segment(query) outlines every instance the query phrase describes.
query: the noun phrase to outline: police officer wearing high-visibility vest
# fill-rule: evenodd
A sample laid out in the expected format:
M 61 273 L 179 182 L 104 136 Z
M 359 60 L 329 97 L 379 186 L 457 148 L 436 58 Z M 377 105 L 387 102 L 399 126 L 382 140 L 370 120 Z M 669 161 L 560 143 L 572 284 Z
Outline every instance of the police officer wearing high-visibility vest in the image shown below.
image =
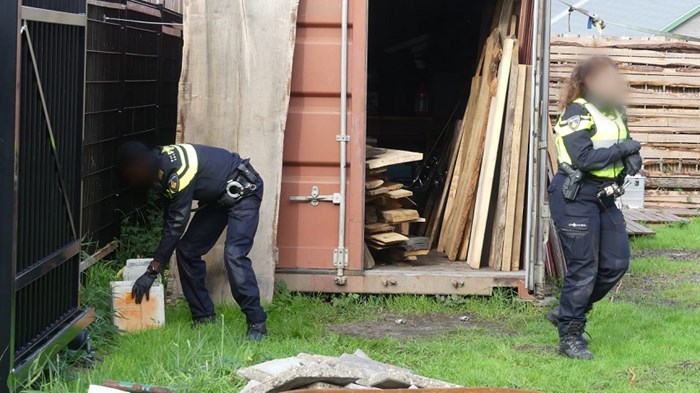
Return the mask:
M 263 181 L 247 159 L 242 159 L 239 155 L 220 148 L 201 145 L 180 144 L 164 146 L 149 150 L 143 143 L 133 141 L 124 143 L 118 150 L 118 163 L 122 175 L 128 184 L 134 186 L 155 187 L 162 196 L 165 208 L 162 238 L 146 271 L 135 283 L 132 290 L 136 303 L 140 303 L 145 295 L 148 301 L 150 289 L 175 250 L 182 289 L 195 323 L 210 323 L 216 320 L 215 308 L 205 285 L 206 267 L 202 258 L 215 244 L 223 230 L 227 228 L 224 252 L 224 262 L 234 300 L 238 303 L 247 318 L 249 339 L 257 341 L 266 336 L 266 314 L 261 305 L 259 288 L 248 254 L 251 250 L 258 223 L 260 206 L 263 195 Z M 198 200 L 198 206 L 188 226 L 193 200 Z
M 575 68 L 563 91 L 561 104 L 563 112 L 554 126 L 559 168 L 548 189 L 551 215 L 558 230 L 566 259 L 567 271 L 561 292 L 560 305 L 548 313 L 547 319 L 558 327 L 560 353 L 571 358 L 592 359 L 593 356 L 583 335 L 587 320 L 586 315 L 619 281 L 628 269 L 630 257 L 629 242 L 622 213 L 615 204 L 615 198 L 624 193 L 624 175 L 634 175 L 641 169 L 640 144 L 629 136 L 627 117 L 623 105 L 627 87 L 614 62 L 606 57 L 594 57 Z

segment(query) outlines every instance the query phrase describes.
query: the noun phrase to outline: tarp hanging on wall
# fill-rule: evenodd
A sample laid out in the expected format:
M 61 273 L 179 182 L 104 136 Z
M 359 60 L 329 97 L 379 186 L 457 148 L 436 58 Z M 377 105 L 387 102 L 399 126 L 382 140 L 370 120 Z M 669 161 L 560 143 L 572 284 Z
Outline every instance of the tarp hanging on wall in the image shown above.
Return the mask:
M 264 300 L 271 300 L 273 294 L 277 224 L 281 180 L 283 140 L 288 108 L 298 6 L 298 0 L 261 1 L 257 0 L 186 0 L 184 14 L 184 43 L 183 66 L 180 83 L 179 108 L 180 140 L 223 147 L 249 158 L 265 181 L 265 194 L 261 208 L 260 223 L 251 256 Z M 207 285 L 214 300 L 218 302 L 232 299 L 223 261 L 223 241 L 222 238 L 205 258 L 207 262 Z M 174 294 L 179 293 L 179 281 L 176 274 Z

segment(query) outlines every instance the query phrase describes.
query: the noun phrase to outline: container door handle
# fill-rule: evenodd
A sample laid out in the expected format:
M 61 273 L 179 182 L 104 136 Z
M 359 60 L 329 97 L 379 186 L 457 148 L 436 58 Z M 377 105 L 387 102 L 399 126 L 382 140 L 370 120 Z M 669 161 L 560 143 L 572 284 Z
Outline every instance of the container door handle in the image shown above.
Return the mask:
M 336 205 L 339 205 L 341 202 L 341 193 L 334 193 L 331 195 L 320 195 L 320 189 L 316 186 L 312 186 L 311 190 L 310 195 L 306 196 L 290 196 L 289 199 L 290 201 L 299 202 L 310 202 L 312 206 L 318 206 L 320 202 L 331 202 Z

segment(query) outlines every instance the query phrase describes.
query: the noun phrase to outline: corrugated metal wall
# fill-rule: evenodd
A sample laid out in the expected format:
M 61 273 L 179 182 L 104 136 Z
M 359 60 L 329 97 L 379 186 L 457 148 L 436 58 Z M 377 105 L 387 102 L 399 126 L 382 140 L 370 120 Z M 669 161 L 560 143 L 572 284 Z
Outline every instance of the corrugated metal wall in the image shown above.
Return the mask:
M 144 2 L 118 1 L 100 6 L 90 4 L 88 8 L 85 137 L 83 149 L 83 231 L 88 241 L 103 244 L 118 236 L 120 220 L 124 215 L 145 202 L 145 195 L 122 191 L 113 165 L 116 148 L 125 140 L 138 139 L 150 145 L 174 143 L 177 111 L 177 92 L 182 56 L 182 40 L 179 30 L 166 26 L 107 20 L 104 17 L 156 22 L 181 22 L 183 17 L 159 6 Z

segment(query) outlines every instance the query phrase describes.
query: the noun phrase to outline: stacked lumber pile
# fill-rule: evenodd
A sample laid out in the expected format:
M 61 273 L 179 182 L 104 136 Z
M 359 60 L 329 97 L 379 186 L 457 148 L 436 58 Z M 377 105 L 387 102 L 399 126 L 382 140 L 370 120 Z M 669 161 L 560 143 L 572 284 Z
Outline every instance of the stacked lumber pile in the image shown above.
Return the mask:
M 365 200 L 365 238 L 366 244 L 373 252 L 366 252 L 365 263 L 365 268 L 372 268 L 375 257 L 387 262 L 416 260 L 419 255 L 428 255 L 429 247 L 426 239 L 422 237 L 409 237 L 411 224 L 424 221 L 420 216 L 411 199 L 413 192 L 403 188 L 403 184 L 391 181 L 384 175 L 389 166 L 419 161 L 423 160 L 423 155 L 419 153 L 398 150 L 377 148 L 367 146 L 366 176 L 365 187 L 366 191 Z
M 618 63 L 622 74 L 626 76 L 631 88 L 628 105 L 629 125 L 632 136 L 643 144 L 642 155 L 644 159 L 644 173 L 647 177 L 645 201 L 645 206 L 661 208 L 669 207 L 692 208 L 700 207 L 700 167 L 700 84 L 700 43 L 671 40 L 662 37 L 644 38 L 618 38 L 582 36 L 554 36 L 551 43 L 550 115 L 555 118 L 558 114 L 557 102 L 563 85 L 576 65 L 592 55 L 607 55 Z
M 526 176 L 529 139 L 530 91 L 530 66 L 519 64 L 520 46 L 516 32 L 529 30 L 519 28 L 519 15 L 531 6 L 528 2 L 517 3 L 512 0 L 503 0 L 498 3 L 494 20 L 494 29 L 485 42 L 476 74 L 473 78 L 469 98 L 464 116 L 452 143 L 446 184 L 436 199 L 436 205 L 429 208 L 430 214 L 424 231 L 431 245 L 439 238 L 437 249 L 453 261 L 465 261 L 474 269 L 487 265 L 496 270 L 507 271 L 520 270 L 526 187 Z

